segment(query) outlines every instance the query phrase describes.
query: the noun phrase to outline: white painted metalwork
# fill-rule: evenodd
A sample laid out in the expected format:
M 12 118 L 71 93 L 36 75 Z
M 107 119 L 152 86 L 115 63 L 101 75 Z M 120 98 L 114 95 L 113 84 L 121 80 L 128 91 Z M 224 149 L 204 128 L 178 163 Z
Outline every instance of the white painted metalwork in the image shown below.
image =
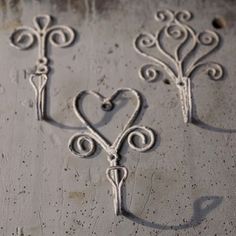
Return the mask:
M 34 74 L 31 74 L 29 79 L 32 86 L 35 92 L 35 99 L 37 115 L 37 119 L 41 120 L 45 119 L 45 93 L 46 85 L 48 80 L 49 66 L 48 67 L 49 62 L 47 49 L 48 43 L 56 47 L 65 47 L 71 45 L 75 38 L 75 34 L 73 30 L 69 27 L 63 25 L 59 25 L 51 26 L 52 21 L 52 17 L 48 15 L 42 15 L 34 17 L 33 22 L 34 28 L 26 26 L 19 27 L 15 29 L 10 38 L 11 45 L 19 49 L 24 50 L 31 47 L 35 44 L 36 40 L 38 44 L 38 58 L 36 64 L 36 70 Z
M 119 165 L 120 156 L 119 152 L 122 147 L 123 142 L 127 139 L 129 146 L 133 149 L 142 152 L 149 150 L 155 144 L 155 134 L 151 129 L 144 126 L 133 125 L 139 114 L 141 109 L 142 103 L 140 94 L 136 90 L 129 88 L 120 88 L 113 93 L 110 97 L 105 97 L 97 92 L 89 90 L 82 91 L 75 97 L 73 105 L 75 114 L 88 130 L 89 132 L 78 133 L 71 137 L 69 144 L 69 148 L 74 155 L 81 157 L 89 157 L 95 152 L 97 143 L 105 150 L 110 166 L 106 171 L 106 175 L 111 184 L 112 184 L 114 196 L 114 207 L 116 215 L 122 215 L 122 186 L 128 174 L 127 168 Z M 112 110 L 114 106 L 114 99 L 116 99 L 119 94 L 125 92 L 130 92 L 136 99 L 136 106 L 132 114 L 128 120 L 120 134 L 117 137 L 113 143 L 111 143 L 94 127 L 86 116 L 82 113 L 81 104 L 80 104 L 84 96 L 89 95 L 95 96 L 101 103 L 101 106 L 103 110 L 108 112 Z M 140 148 L 134 141 L 134 137 L 139 137 L 142 143 Z M 84 144 L 87 143 L 87 150 L 85 150 Z
M 190 25 L 185 24 L 192 19 L 192 13 L 185 10 L 181 11 L 161 10 L 156 13 L 155 18 L 158 22 L 164 22 L 165 24 L 158 30 L 154 34 L 145 32 L 138 35 L 134 42 L 134 47 L 137 52 L 148 59 L 152 61 L 152 63 L 143 65 L 140 70 L 139 74 L 141 79 L 150 82 L 158 78 L 160 74 L 159 67 L 165 71 L 175 83 L 179 91 L 184 121 L 186 123 L 190 123 L 192 120 L 192 103 L 191 78 L 194 72 L 199 68 L 203 67 L 211 79 L 217 80 L 223 77 L 223 69 L 221 65 L 215 62 L 206 62 L 203 60 L 216 49 L 217 49 L 220 43 L 220 39 L 218 34 L 212 31 L 208 30 L 198 33 L 196 33 Z M 171 40 L 174 48 L 173 52 L 171 52 L 171 43 L 166 42 Z M 154 55 L 155 51 L 159 54 Z

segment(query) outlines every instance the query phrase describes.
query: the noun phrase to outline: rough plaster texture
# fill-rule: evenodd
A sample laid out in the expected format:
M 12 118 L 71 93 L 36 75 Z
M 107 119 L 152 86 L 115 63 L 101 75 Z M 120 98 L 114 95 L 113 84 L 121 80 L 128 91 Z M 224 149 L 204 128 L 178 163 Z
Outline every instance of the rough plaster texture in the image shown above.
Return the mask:
M 235 42 L 236 28 L 235 19 L 236 5 L 234 1 L 197 1 L 111 0 L 59 1 L 0 0 L 0 31 L 0 70 L 1 74 L 0 91 L 0 139 L 1 143 L 0 172 L 0 236 L 16 235 L 16 227 L 23 227 L 24 236 L 64 236 L 68 235 L 129 236 L 159 235 L 168 236 L 196 235 L 219 236 L 236 234 L 236 183 L 235 165 L 236 151 L 236 95 Z M 134 51 L 132 41 L 139 32 L 156 30 L 157 24 L 153 18 L 155 11 L 162 8 L 177 9 L 186 9 L 193 12 L 194 20 L 190 23 L 196 30 L 213 29 L 212 20 L 217 16 L 223 16 L 227 23 L 225 28 L 217 31 L 223 37 L 221 48 L 210 57 L 224 66 L 226 74 L 223 80 L 216 82 L 209 80 L 204 73 L 197 74 L 193 81 L 194 89 L 195 116 L 198 120 L 197 124 L 184 125 L 177 90 L 173 84 L 167 85 L 161 80 L 151 83 L 145 83 L 138 78 L 138 68 L 147 61 Z M 80 90 L 95 89 L 108 96 L 118 87 L 133 87 L 142 93 L 144 100 L 144 107 L 141 118 L 136 123 L 152 127 L 158 135 L 158 141 L 154 149 L 146 153 L 137 153 L 125 145 L 122 152 L 123 163 L 130 170 L 125 189 L 125 207 L 128 213 L 120 217 L 114 216 L 110 184 L 104 175 L 108 164 L 105 153 L 100 149 L 94 158 L 84 159 L 75 158 L 69 151 L 67 145 L 69 137 L 81 129 L 81 124 L 72 111 L 72 99 Z M 28 80 L 29 73 L 33 70 L 37 54 L 36 48 L 25 51 L 16 50 L 9 45 L 8 37 L 14 28 L 21 25 L 32 25 L 33 15 L 48 13 L 54 15 L 59 23 L 72 26 L 79 33 L 74 45 L 66 49 L 50 48 L 50 55 L 52 71 L 48 90 L 48 122 L 38 122 L 35 118 L 35 113 L 33 101 L 34 95 Z M 98 104 L 90 102 L 86 108 L 96 124 L 111 140 L 119 132 L 133 103 L 124 102 L 117 114 L 112 117 L 102 114 Z

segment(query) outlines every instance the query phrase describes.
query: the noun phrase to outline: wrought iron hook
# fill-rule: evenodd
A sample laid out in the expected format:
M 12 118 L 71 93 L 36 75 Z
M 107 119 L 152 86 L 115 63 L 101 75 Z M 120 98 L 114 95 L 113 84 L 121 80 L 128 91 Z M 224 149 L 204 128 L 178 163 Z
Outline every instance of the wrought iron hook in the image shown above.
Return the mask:
M 39 120 L 44 120 L 46 115 L 45 114 L 45 95 L 46 87 L 48 79 L 49 68 L 48 64 L 49 60 L 47 56 L 47 49 L 48 43 L 56 47 L 66 47 L 72 44 L 75 38 L 75 33 L 70 27 L 62 25 L 52 25 L 52 17 L 48 15 L 41 15 L 34 17 L 33 22 L 34 27 L 23 26 L 16 28 L 10 37 L 10 44 L 18 49 L 24 50 L 28 49 L 33 46 L 37 41 L 38 45 L 38 58 L 36 62 L 36 69 L 35 73 L 31 74 L 29 80 L 35 92 L 35 102 L 37 118 Z
M 160 67 L 172 79 L 179 91 L 180 98 L 184 122 L 187 123 L 192 123 L 192 102 L 191 79 L 195 71 L 200 68 L 204 68 L 211 79 L 216 80 L 223 78 L 223 69 L 220 64 L 213 62 L 204 62 L 203 60 L 219 47 L 220 39 L 219 35 L 215 31 L 206 30 L 199 33 L 196 33 L 193 28 L 186 23 L 192 19 L 192 13 L 185 10 L 179 11 L 161 10 L 156 12 L 155 19 L 160 23 L 165 23 L 156 33 L 142 33 L 135 38 L 134 43 L 134 48 L 138 53 L 151 61 L 151 63 L 141 66 L 139 73 L 140 78 L 145 81 L 151 82 L 158 78 L 160 74 Z M 173 52 L 169 52 L 166 45 L 166 41 L 171 39 L 177 44 Z M 199 47 L 205 47 L 205 51 L 199 55 L 200 54 L 194 54 Z M 158 54 L 154 56 L 155 49 Z
M 122 215 L 122 186 L 128 175 L 128 171 L 126 167 L 119 165 L 119 161 L 121 157 L 119 155 L 119 151 L 122 147 L 123 142 L 127 139 L 129 146 L 133 149 L 137 151 L 143 152 L 148 150 L 152 148 L 155 142 L 155 134 L 151 129 L 144 126 L 133 125 L 139 114 L 141 109 L 142 103 L 140 94 L 136 90 L 129 88 L 120 88 L 114 92 L 111 96 L 106 98 L 99 93 L 95 91 L 90 90 L 86 90 L 81 92 L 75 97 L 73 105 L 74 111 L 78 118 L 88 130 L 88 132 L 78 133 L 71 137 L 69 141 L 69 148 L 72 153 L 77 156 L 85 158 L 91 156 L 95 151 L 96 145 L 100 145 L 107 154 L 107 159 L 110 165 L 106 171 L 106 176 L 109 181 L 112 185 L 113 192 L 114 198 L 114 210 L 116 215 Z M 106 139 L 92 124 L 85 115 L 82 114 L 81 107 L 80 103 L 85 95 L 91 95 L 98 99 L 102 104 L 107 104 L 111 106 L 116 105 L 113 103 L 114 99 L 120 94 L 125 92 L 129 92 L 135 97 L 136 101 L 136 106 L 132 114 L 129 118 L 121 132 L 118 135 L 113 143 Z M 141 147 L 137 146 L 133 141 L 134 137 L 139 137 L 142 143 Z M 87 142 L 88 146 L 86 151 L 85 149 L 83 143 Z

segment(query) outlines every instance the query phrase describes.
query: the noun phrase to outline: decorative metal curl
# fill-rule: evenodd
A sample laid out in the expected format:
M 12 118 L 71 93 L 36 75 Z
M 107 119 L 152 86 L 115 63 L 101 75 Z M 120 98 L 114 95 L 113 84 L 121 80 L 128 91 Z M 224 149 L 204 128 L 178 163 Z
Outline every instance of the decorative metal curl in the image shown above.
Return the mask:
M 29 79 L 32 86 L 35 92 L 35 98 L 37 117 L 38 120 L 42 120 L 45 119 L 45 91 L 48 78 L 49 68 L 48 64 L 49 60 L 47 57 L 47 49 L 48 43 L 56 47 L 66 47 L 72 44 L 75 38 L 75 34 L 73 30 L 68 27 L 63 25 L 59 25 L 51 26 L 52 22 L 52 17 L 48 15 L 42 15 L 34 17 L 33 22 L 34 28 L 26 26 L 19 27 L 14 30 L 10 37 L 10 44 L 18 49 L 25 50 L 31 48 L 37 41 L 38 45 L 38 58 L 36 62 L 36 70 L 34 74 L 31 74 Z
M 139 73 L 140 78 L 145 81 L 149 82 L 153 82 L 158 79 L 161 75 L 160 71 L 159 71 L 155 65 L 151 64 L 146 64 L 142 66 L 141 67 Z
M 220 41 L 219 35 L 213 31 L 207 30 L 197 33 L 187 24 L 192 18 L 192 13 L 186 10 L 180 11 L 162 10 L 155 13 L 155 19 L 159 22 L 166 23 L 155 33 L 142 33 L 135 38 L 134 43 L 134 48 L 139 54 L 152 61 L 153 64 L 142 65 L 139 74 L 140 78 L 148 82 L 154 81 L 160 74 L 160 69 L 165 71 L 175 83 L 179 91 L 184 122 L 188 123 L 192 121 L 192 101 L 191 78 L 196 70 L 201 68 L 205 68 L 205 71 L 211 79 L 216 80 L 223 78 L 223 67 L 219 64 L 215 62 L 208 62 L 202 61 L 218 48 Z M 175 49 L 172 53 L 168 51 L 168 47 L 164 44 L 167 40 L 171 40 L 175 42 Z M 163 59 L 153 55 L 149 51 L 154 48 L 161 54 Z M 200 51 L 203 47 L 204 52 Z
M 73 105 L 74 111 L 79 120 L 80 120 L 90 132 L 78 133 L 71 137 L 68 145 L 71 152 L 78 157 L 90 157 L 95 151 L 96 145 L 100 145 L 105 150 L 110 166 L 106 171 L 106 175 L 109 181 L 112 183 L 114 196 L 114 206 L 115 214 L 118 215 L 122 214 L 122 203 L 121 188 L 128 174 L 126 167 L 119 165 L 120 158 L 119 152 L 122 147 L 122 145 L 126 139 L 130 147 L 135 150 L 140 152 L 144 152 L 152 148 L 155 142 L 155 134 L 151 129 L 144 126 L 133 125 L 141 110 L 142 103 L 140 94 L 136 90 L 129 88 L 120 88 L 113 93 L 110 97 L 105 97 L 96 91 L 86 90 L 79 93 L 74 99 Z M 130 92 L 136 99 L 136 107 L 122 130 L 118 135 L 113 143 L 106 139 L 92 124 L 82 111 L 81 106 L 81 102 L 84 96 L 91 95 L 98 99 L 101 103 L 101 108 L 105 111 L 111 111 L 115 105 L 114 101 L 120 93 L 124 93 L 125 92 Z M 140 147 L 134 140 L 135 136 L 142 142 Z

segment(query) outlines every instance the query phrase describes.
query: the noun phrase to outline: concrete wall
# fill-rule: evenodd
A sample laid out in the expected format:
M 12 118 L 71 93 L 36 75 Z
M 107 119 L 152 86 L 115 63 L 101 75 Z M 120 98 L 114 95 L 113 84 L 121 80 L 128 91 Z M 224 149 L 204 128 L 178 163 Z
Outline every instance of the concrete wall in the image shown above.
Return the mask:
M 236 5 L 234 1 L 224 1 L 138 0 L 52 0 L 48 1 L 44 0 L 0 0 L 0 7 L 0 135 L 0 236 L 16 235 L 16 227 L 23 228 L 23 236 L 63 236 L 70 235 L 93 236 L 128 236 L 161 235 L 169 236 L 196 235 L 219 236 L 236 234 L 236 198 L 235 194 L 236 182 L 235 162 L 236 154 L 236 72 L 235 65 Z M 131 87 L 141 91 L 144 101 L 144 109 L 137 123 L 151 127 L 158 135 L 157 143 L 153 149 L 145 153 L 140 153 L 133 150 L 125 143 L 122 152 L 122 164 L 128 168 L 129 174 L 126 182 L 124 204 L 127 214 L 123 216 L 114 216 L 111 187 L 104 173 L 108 165 L 105 152 L 101 150 L 92 158 L 85 159 L 73 157 L 67 146 L 68 141 L 71 136 L 82 129 L 82 125 L 73 112 L 72 105 L 73 98 L 80 90 L 94 89 L 107 96 L 120 87 Z M 177 88 L 173 83 L 167 84 L 160 79 L 152 83 L 143 82 L 138 75 L 139 66 L 149 61 L 136 53 L 133 47 L 133 41 L 136 35 L 144 31 L 153 32 L 159 26 L 153 17 L 157 10 L 166 8 L 176 10 L 186 9 L 192 11 L 194 18 L 190 23 L 198 32 L 207 29 L 216 30 L 221 36 L 221 46 L 218 51 L 211 55 L 210 59 L 224 65 L 225 77 L 218 82 L 208 79 L 206 75 L 199 71 L 193 79 L 194 111 L 195 123 L 186 125 L 183 121 Z M 50 48 L 49 54 L 51 70 L 48 89 L 48 122 L 39 122 L 35 119 L 34 92 L 28 80 L 29 74 L 33 71 L 37 55 L 37 47 L 24 51 L 17 50 L 9 45 L 9 36 L 16 26 L 32 25 L 32 18 L 39 14 L 50 14 L 56 17 L 57 23 L 72 26 L 78 33 L 75 43 L 67 49 Z M 126 102 L 122 104 L 115 115 L 111 117 L 103 115 L 95 102 L 90 102 L 86 108 L 98 128 L 112 140 L 120 132 L 133 104 Z M 222 29 L 213 29 L 212 20 L 221 15 L 226 23 Z

